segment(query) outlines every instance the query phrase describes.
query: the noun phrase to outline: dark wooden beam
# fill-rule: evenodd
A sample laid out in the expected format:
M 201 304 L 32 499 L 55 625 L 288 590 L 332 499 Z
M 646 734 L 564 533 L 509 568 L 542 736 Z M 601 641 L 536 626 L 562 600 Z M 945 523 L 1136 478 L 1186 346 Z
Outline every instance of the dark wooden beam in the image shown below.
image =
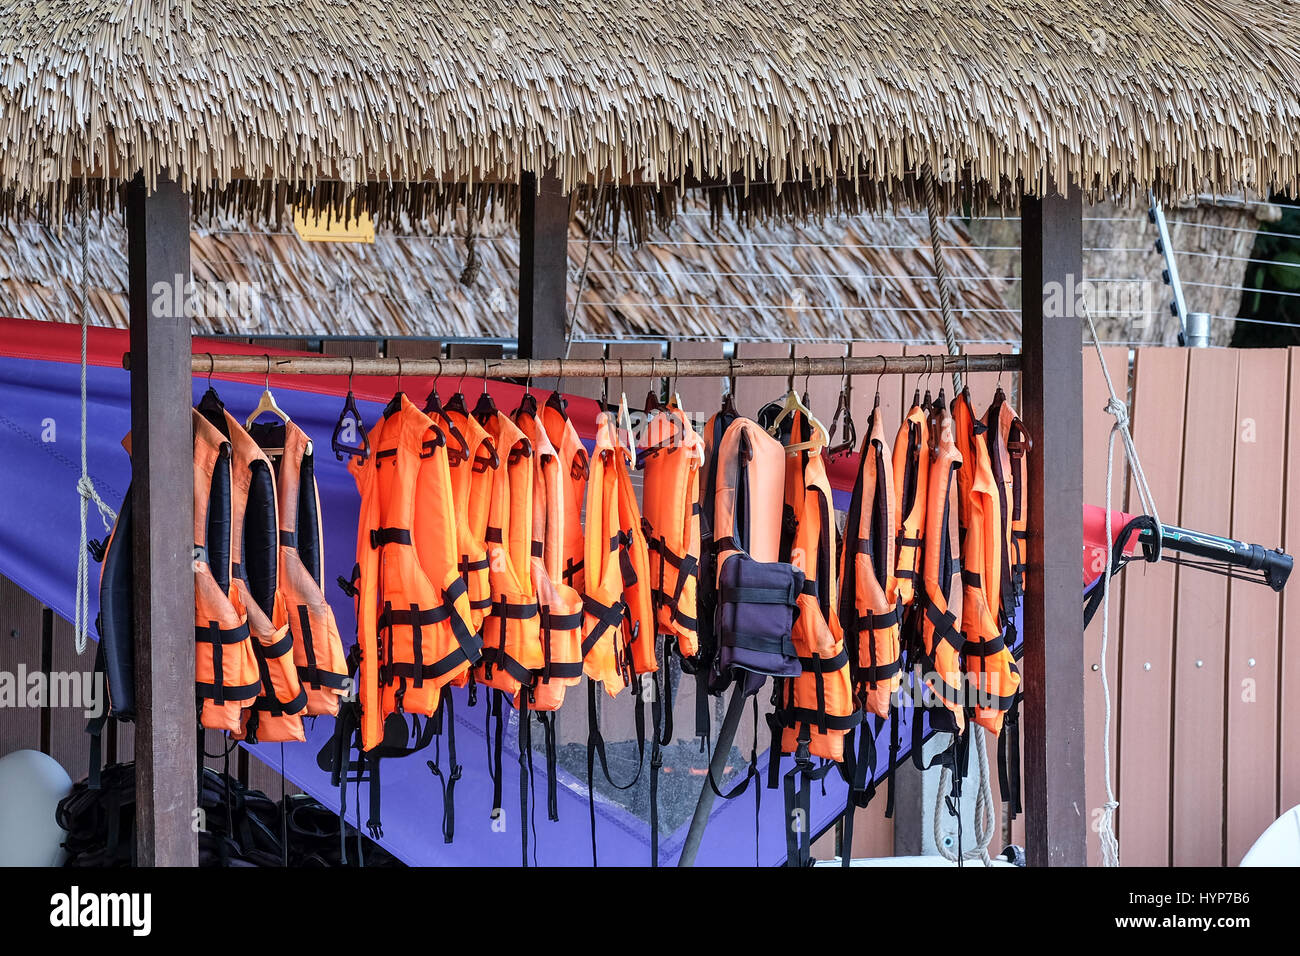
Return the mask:
M 563 358 L 566 344 L 566 290 L 568 261 L 569 197 L 561 189 L 560 181 L 552 175 L 543 175 L 538 190 L 538 177 L 532 173 L 524 173 L 521 180 L 520 217 L 520 277 L 518 333 L 518 355 L 522 358 Z
M 151 194 L 140 176 L 128 188 L 126 209 L 131 363 L 132 466 L 136 699 L 137 717 L 135 736 L 137 862 L 143 866 L 197 866 L 197 838 L 192 826 L 197 800 L 195 744 L 196 722 L 194 687 L 193 506 L 191 356 L 190 319 L 183 308 L 190 276 L 190 198 L 172 181 L 160 180 Z
M 1029 532 L 1023 624 L 1024 735 L 1026 834 L 1028 862 L 1032 865 L 1086 865 L 1086 834 L 1093 810 L 1085 804 L 1084 655 L 1079 569 L 1082 546 L 1082 245 L 1082 202 L 1079 190 L 1071 188 L 1066 197 L 1024 198 L 1022 207 L 1023 315 L 1022 413 L 1034 443 L 1028 466 Z

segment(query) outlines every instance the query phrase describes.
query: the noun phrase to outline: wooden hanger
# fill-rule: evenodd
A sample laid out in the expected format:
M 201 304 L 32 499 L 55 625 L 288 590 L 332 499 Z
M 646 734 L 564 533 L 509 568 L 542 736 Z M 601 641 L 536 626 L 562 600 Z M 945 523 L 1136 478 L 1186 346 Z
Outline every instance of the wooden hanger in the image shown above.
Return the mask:
M 806 450 L 819 449 L 829 444 L 829 434 L 826 428 L 816 417 L 802 400 L 794 388 L 789 388 L 780 411 L 768 430 L 771 435 L 778 435 L 780 423 L 786 418 L 797 412 L 804 417 L 814 431 L 810 441 L 797 443 L 786 446 L 788 454 Z

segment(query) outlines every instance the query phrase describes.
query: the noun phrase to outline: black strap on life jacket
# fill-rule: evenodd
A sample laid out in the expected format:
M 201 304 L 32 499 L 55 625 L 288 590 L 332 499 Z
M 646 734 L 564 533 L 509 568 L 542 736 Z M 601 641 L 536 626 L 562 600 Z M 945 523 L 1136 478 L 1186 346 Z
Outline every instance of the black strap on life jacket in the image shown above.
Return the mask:
M 555 716 L 553 712 L 537 712 L 537 717 L 543 728 L 545 744 L 545 754 L 547 773 L 547 815 L 549 821 L 559 821 L 558 808 L 557 769 L 558 763 Z
M 609 784 L 618 790 L 628 790 L 638 783 L 644 763 L 645 745 L 645 721 L 640 680 L 634 680 L 632 685 L 635 696 L 634 713 L 638 751 L 637 770 L 632 780 L 623 786 L 614 781 L 609 771 L 605 740 L 600 730 L 597 701 L 597 682 L 589 679 L 587 683 L 588 695 L 587 781 L 593 866 L 598 866 L 594 786 L 595 782 L 595 765 L 598 757 L 605 778 Z
M 443 803 L 443 828 L 444 843 L 450 844 L 454 841 L 455 823 L 455 806 L 454 795 L 456 783 L 462 778 L 462 767 L 457 760 L 453 698 L 449 688 L 445 688 L 441 696 L 438 710 L 430 720 L 434 723 L 435 746 L 433 759 L 425 762 L 440 786 Z M 447 736 L 448 768 L 445 777 L 441 768 L 441 746 L 439 741 L 444 728 Z
M 658 797 L 659 777 L 663 762 L 662 744 L 666 743 L 661 736 L 665 721 L 664 710 L 661 700 L 661 691 L 660 670 L 656 669 L 653 676 L 651 707 L 652 725 L 652 737 L 649 786 L 649 803 L 651 868 L 658 868 L 659 828 L 659 812 Z
M 519 729 L 519 757 L 520 828 L 521 838 L 521 866 L 527 869 L 529 848 L 530 795 L 533 773 L 530 712 L 525 705 L 518 709 Z
M 811 783 L 823 780 L 836 763 L 826 762 L 818 767 L 798 764 L 784 775 L 786 854 L 785 866 L 790 867 L 806 867 L 812 865 L 811 848 L 812 843 L 811 810 Z
M 1013 820 L 1023 812 L 1021 801 L 1021 762 L 1019 724 L 1019 710 L 1022 694 L 1017 693 L 1010 708 L 1006 713 L 998 742 L 997 756 L 1000 794 L 1003 802 L 1008 805 L 1009 820 Z
M 717 649 L 715 618 L 717 599 L 716 581 L 717 567 L 713 541 L 720 442 L 727 429 L 739 416 L 732 411 L 724 410 L 714 415 L 709 457 L 705 464 L 700 499 L 701 554 L 698 571 L 697 602 L 697 619 L 700 655 L 693 661 L 683 660 L 683 670 L 696 678 L 695 732 L 701 743 L 701 750 L 705 751 L 711 734 L 709 706 L 709 674 Z

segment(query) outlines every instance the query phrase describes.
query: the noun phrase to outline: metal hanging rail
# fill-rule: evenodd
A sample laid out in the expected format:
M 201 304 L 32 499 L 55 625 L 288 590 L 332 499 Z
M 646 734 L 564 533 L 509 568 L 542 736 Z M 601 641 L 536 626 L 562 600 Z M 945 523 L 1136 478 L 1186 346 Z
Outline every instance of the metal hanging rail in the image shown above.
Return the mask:
M 828 357 L 729 359 L 572 359 L 436 358 L 421 359 L 383 358 L 354 358 L 346 356 L 271 356 L 267 355 L 194 353 L 191 368 L 194 374 L 255 374 L 396 377 L 456 377 L 502 379 L 561 378 L 768 377 L 997 372 L 1019 372 L 1022 356 L 1014 353 L 990 354 Z M 123 368 L 131 369 L 130 352 L 123 355 Z

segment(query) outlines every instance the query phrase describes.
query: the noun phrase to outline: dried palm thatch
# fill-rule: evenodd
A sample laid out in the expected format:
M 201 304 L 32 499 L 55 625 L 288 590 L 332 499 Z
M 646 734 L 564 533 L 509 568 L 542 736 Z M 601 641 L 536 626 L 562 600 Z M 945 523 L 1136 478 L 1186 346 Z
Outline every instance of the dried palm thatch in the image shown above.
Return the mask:
M 698 201 L 658 240 L 634 246 L 596 230 L 589 245 L 582 222 L 575 222 L 570 235 L 570 304 L 577 294 L 583 262 L 587 265 L 573 337 L 578 340 L 647 337 L 808 340 L 879 339 L 939 341 L 938 295 L 925 217 L 828 219 L 823 224 L 747 229 L 730 216 L 715 222 Z M 514 338 L 517 326 L 518 242 L 514 227 L 498 221 L 479 225 L 473 234 L 477 272 L 468 286 L 460 282 L 466 263 L 464 216 L 458 233 L 414 235 L 381 230 L 373 244 L 305 243 L 293 233 L 263 233 L 231 221 L 191 233 L 195 331 L 206 333 Z M 0 314 L 55 320 L 75 320 L 80 279 L 78 228 L 57 233 L 30 219 L 0 226 Z M 944 224 L 945 252 L 963 339 L 1019 341 L 1019 317 L 1003 302 L 1004 282 L 992 275 L 959 221 Z M 125 241 L 120 216 L 90 221 L 88 251 L 93 322 L 127 326 Z
M 1038 194 L 1048 181 L 1080 183 L 1090 198 L 1127 198 L 1154 186 L 1162 195 L 1227 190 L 1246 178 L 1265 188 L 1300 191 L 1300 5 L 1296 1 L 1122 0 L 1102 5 L 1075 0 L 992 0 L 968 5 L 922 0 L 771 2 L 767 0 L 433 0 L 388 5 L 374 0 L 223 0 L 202 4 L 146 0 L 0 0 L 0 186 L 5 202 L 59 220 L 69 203 L 69 185 L 85 177 L 100 204 L 139 169 L 151 182 L 164 168 L 192 192 L 198 209 L 278 215 L 288 201 L 340 202 L 359 183 L 380 220 L 423 219 L 451 207 L 460 191 L 512 205 L 520 170 L 554 170 L 570 191 L 599 184 L 740 183 L 715 198 L 758 214 L 816 212 L 911 197 L 911 177 L 924 166 L 936 171 L 948 196 L 1013 205 L 1022 188 Z M 639 222 L 670 211 L 674 195 L 603 191 L 598 214 L 623 201 Z

